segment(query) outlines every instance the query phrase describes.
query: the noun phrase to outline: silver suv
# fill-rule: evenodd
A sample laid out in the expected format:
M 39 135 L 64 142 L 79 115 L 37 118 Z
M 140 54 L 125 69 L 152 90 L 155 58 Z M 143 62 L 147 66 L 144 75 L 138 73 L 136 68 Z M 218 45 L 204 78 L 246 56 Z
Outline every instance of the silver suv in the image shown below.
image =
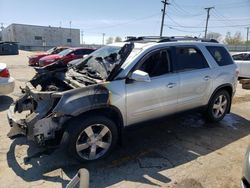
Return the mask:
M 55 144 L 64 146 L 68 153 L 82 161 L 93 161 L 107 156 L 115 146 L 121 136 L 123 128 L 134 124 L 191 109 L 204 107 L 207 120 L 215 122 L 222 120 L 226 113 L 230 112 L 231 101 L 236 89 L 238 72 L 237 68 L 228 52 L 223 45 L 216 42 L 197 38 L 155 37 L 130 37 L 127 41 L 108 45 L 97 50 L 80 61 L 72 63 L 66 68 L 56 65 L 52 65 L 39 72 L 22 90 L 23 96 L 12 104 L 8 112 L 8 118 L 11 129 L 8 135 L 11 139 L 23 135 L 41 145 Z M 23 118 L 19 117 L 23 114 Z

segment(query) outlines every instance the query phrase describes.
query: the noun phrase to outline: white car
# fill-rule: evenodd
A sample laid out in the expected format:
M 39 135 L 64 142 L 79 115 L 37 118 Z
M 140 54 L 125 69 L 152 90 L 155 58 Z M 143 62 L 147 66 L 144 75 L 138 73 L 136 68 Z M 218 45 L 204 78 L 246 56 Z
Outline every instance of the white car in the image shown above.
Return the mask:
M 10 77 L 9 71 L 8 70 L 6 64 L 0 63 L 0 95 L 5 95 L 10 93 L 13 92 L 15 85 L 15 83 L 14 78 Z
M 238 65 L 239 69 L 239 78 L 250 78 L 250 52 L 239 52 L 241 53 L 237 53 L 233 55 L 232 56 L 236 64 Z

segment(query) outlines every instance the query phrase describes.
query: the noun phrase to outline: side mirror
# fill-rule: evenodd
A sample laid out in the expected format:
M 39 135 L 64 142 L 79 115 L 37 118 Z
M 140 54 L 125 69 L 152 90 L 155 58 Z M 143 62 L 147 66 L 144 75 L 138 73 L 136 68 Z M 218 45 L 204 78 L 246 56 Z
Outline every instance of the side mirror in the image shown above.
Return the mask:
M 133 72 L 131 76 L 131 79 L 136 81 L 143 82 L 150 82 L 151 80 L 148 74 L 148 73 L 145 72 L 140 70 L 137 70 Z

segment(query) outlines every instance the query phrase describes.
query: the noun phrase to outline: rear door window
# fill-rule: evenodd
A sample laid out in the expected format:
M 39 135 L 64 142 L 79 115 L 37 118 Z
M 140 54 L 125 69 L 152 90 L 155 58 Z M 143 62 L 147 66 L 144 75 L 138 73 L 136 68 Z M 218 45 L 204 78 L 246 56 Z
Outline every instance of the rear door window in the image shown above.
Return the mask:
M 176 72 L 182 72 L 200 69 L 208 68 L 209 66 L 203 55 L 199 50 L 194 47 L 176 47 L 175 54 L 175 60 L 174 64 L 175 64 L 174 68 Z
M 219 46 L 209 46 L 205 47 L 207 48 L 209 52 L 212 56 L 219 66 L 224 66 L 229 65 L 234 63 L 230 55 L 227 50 L 223 47 Z

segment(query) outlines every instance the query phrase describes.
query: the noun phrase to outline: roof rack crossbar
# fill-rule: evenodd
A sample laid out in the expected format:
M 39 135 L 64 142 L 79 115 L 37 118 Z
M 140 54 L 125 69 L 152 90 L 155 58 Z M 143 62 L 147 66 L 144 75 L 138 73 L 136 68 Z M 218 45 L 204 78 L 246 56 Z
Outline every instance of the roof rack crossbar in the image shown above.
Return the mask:
M 169 42 L 186 41 L 196 41 L 207 42 L 211 42 L 218 43 L 218 41 L 214 39 L 208 39 L 195 37 L 187 36 L 173 36 L 169 37 L 149 36 L 140 36 L 138 37 L 130 36 L 124 41 L 127 42 L 131 42 L 135 41 L 148 42 L 146 41 L 152 42 L 156 42 L 160 43 L 165 42 Z

